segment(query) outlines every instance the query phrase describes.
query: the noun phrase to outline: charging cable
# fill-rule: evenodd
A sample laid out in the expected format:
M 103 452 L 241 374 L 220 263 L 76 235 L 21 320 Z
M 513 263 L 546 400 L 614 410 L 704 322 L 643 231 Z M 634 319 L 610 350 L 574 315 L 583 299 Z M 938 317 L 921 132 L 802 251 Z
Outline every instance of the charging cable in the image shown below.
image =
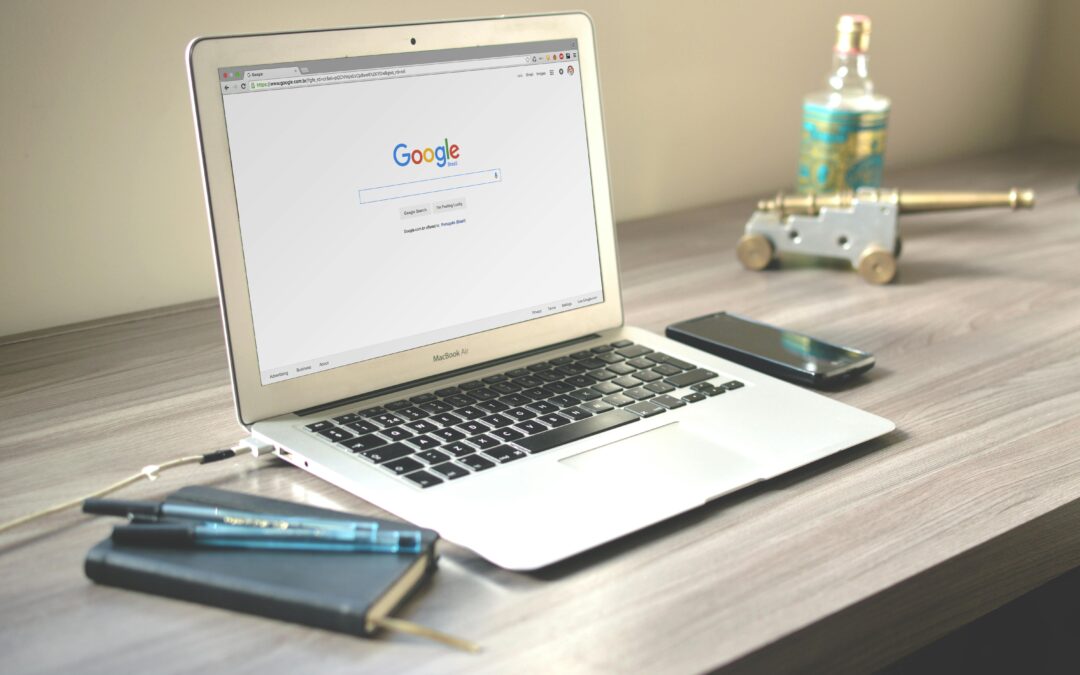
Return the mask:
M 272 446 L 250 436 L 234 446 L 206 453 L 181 457 L 158 464 L 147 465 L 136 473 L 93 493 L 0 524 L 0 533 L 46 516 L 80 505 L 87 499 L 105 496 L 143 479 L 155 481 L 162 472 L 176 467 L 193 464 L 208 464 L 229 459 L 249 452 L 254 458 L 272 450 Z

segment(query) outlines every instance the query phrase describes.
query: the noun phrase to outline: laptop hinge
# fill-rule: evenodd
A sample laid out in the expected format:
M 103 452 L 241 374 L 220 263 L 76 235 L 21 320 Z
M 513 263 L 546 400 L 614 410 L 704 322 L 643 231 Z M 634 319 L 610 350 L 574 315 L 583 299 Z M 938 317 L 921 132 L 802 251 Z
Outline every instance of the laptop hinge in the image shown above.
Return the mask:
M 428 377 L 422 378 L 363 394 L 345 398 L 293 412 L 296 416 L 306 416 L 352 403 L 380 397 L 394 392 L 401 391 L 455 377 L 487 368 L 555 350 L 597 338 L 599 334 L 591 334 L 566 341 L 488 361 L 471 366 Z

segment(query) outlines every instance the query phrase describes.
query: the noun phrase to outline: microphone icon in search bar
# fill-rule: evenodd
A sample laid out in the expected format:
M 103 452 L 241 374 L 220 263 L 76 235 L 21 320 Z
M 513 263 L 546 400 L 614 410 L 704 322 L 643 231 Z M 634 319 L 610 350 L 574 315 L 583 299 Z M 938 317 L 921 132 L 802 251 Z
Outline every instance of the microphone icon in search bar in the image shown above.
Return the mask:
M 358 191 L 361 204 L 373 203 L 477 186 L 493 183 L 502 182 L 502 170 L 496 168 L 447 176 L 361 189 Z

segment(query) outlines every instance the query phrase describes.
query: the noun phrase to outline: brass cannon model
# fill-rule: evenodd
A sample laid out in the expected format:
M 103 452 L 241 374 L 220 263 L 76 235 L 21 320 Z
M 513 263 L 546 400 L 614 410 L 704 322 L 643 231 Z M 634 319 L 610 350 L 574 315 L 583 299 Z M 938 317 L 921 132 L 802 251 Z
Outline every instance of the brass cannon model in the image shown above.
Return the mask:
M 1035 198 L 1032 190 L 1015 188 L 1001 192 L 935 192 L 872 188 L 861 188 L 857 190 L 818 195 L 788 195 L 781 193 L 771 200 L 762 200 L 748 223 L 736 249 L 738 259 L 747 269 L 758 270 L 766 268 L 782 253 L 794 253 L 849 261 L 862 278 L 870 283 L 887 284 L 895 278 L 901 247 L 898 214 L 989 207 L 1033 208 Z

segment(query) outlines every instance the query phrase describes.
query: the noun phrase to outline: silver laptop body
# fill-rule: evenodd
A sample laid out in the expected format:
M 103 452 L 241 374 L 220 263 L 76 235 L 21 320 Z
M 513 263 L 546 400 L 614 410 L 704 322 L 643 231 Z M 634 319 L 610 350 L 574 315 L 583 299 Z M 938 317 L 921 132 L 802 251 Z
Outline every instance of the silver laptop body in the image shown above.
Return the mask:
M 582 13 L 413 25 L 198 39 L 189 47 L 191 85 L 238 418 L 285 460 L 510 569 L 538 568 L 894 429 L 891 422 L 623 323 L 592 24 Z

